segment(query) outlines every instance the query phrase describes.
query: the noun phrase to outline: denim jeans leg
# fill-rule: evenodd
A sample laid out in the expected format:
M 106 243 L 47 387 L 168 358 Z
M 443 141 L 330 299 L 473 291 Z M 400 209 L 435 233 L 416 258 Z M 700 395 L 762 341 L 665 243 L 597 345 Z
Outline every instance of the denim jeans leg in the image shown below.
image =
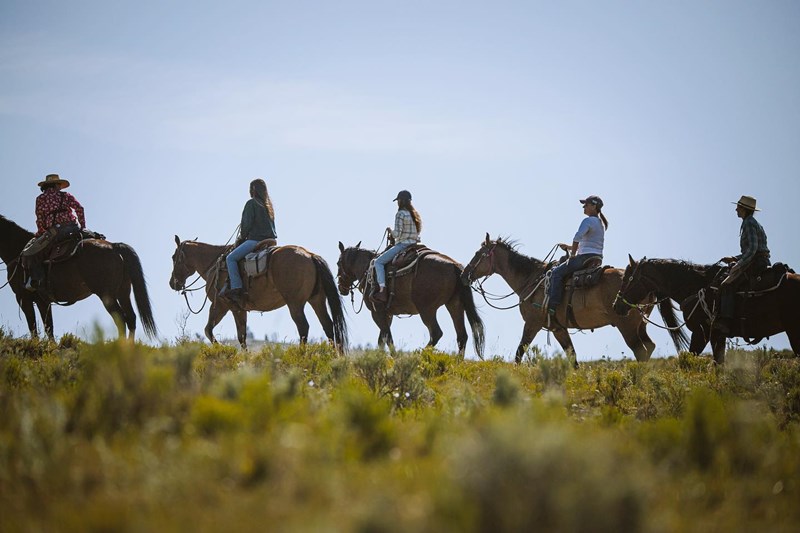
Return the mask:
M 554 268 L 551 275 L 549 291 L 549 298 L 548 307 L 553 308 L 557 307 L 562 302 L 564 287 L 564 279 L 583 268 L 587 260 L 597 256 L 593 254 L 581 254 L 570 259 L 566 262 Z
M 393 246 L 387 250 L 377 258 L 374 261 L 377 281 L 380 287 L 385 287 L 386 282 L 385 265 L 391 262 L 393 258 L 397 256 L 402 251 L 410 246 L 410 243 L 401 243 Z
M 247 240 L 229 253 L 226 258 L 226 262 L 228 269 L 228 274 L 230 281 L 230 289 L 242 288 L 243 284 L 238 267 L 238 262 L 254 249 L 258 242 L 254 240 Z

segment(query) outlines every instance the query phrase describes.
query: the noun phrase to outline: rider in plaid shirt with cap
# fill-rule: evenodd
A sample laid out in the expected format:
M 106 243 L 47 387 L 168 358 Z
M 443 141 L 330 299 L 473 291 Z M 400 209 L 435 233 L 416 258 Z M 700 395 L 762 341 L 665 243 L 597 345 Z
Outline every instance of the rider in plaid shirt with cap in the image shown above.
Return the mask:
M 419 235 L 422 225 L 421 217 L 411 203 L 411 192 L 402 189 L 394 200 L 398 202 L 398 210 L 395 217 L 395 229 L 387 228 L 393 246 L 374 260 L 376 277 L 379 287 L 379 292 L 375 293 L 372 298 L 374 302 L 383 303 L 388 302 L 388 295 L 386 289 L 386 280 L 385 267 L 398 254 L 410 246 L 420 241 Z

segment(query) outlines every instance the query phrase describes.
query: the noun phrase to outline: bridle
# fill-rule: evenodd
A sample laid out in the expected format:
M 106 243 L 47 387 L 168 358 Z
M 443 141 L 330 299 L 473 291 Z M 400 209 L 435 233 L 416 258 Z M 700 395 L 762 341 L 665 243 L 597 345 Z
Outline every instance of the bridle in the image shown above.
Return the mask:
M 205 295 L 204 300 L 200 308 L 196 312 L 192 307 L 188 299 L 187 293 L 189 293 L 204 289 L 208 286 L 206 282 L 201 286 L 192 288 L 196 283 L 202 279 L 202 275 L 197 271 L 197 277 L 186 286 L 186 280 L 185 278 L 180 288 L 173 289 L 179 291 L 186 301 L 187 307 L 191 313 L 196 315 L 203 311 L 204 308 L 209 299 L 207 292 Z M 185 268 L 186 255 L 184 250 L 185 244 L 190 241 L 184 241 L 179 244 L 174 260 L 173 258 L 173 281 L 177 281 L 174 272 L 176 265 L 181 264 Z M 188 278 L 191 274 L 185 276 Z
M 364 307 L 364 298 L 356 311 L 354 301 L 356 289 L 364 294 L 364 289 L 367 283 L 369 272 L 369 268 L 366 269 L 364 273 L 360 278 L 351 272 L 345 267 L 350 250 L 349 249 L 344 251 L 337 266 L 338 270 L 337 274 L 339 289 L 346 288 L 346 292 L 350 295 L 351 305 L 357 315 Z M 343 281 L 349 284 L 343 286 Z
M 477 267 L 484 259 L 488 257 L 490 262 L 489 265 L 489 273 L 483 278 L 486 278 L 495 273 L 494 270 L 494 252 L 498 244 L 497 242 L 493 242 L 491 246 L 486 246 L 483 252 L 479 257 L 475 258 L 465 267 L 464 272 L 467 276 L 467 280 L 470 284 L 474 281 L 478 281 L 472 279 L 472 274 Z

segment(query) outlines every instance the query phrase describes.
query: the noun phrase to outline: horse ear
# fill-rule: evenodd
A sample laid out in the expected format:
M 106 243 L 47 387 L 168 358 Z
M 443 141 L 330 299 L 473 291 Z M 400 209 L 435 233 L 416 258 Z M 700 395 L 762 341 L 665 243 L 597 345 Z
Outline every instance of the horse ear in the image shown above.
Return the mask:
M 635 266 L 635 262 L 630 254 L 629 255 L 629 262 L 631 267 Z
M 178 236 L 176 234 L 175 236 L 175 241 L 177 246 L 181 246 L 180 245 L 181 242 Z
M 485 237 L 485 241 L 484 244 L 489 244 L 491 240 L 490 237 L 489 233 L 487 232 Z
M 342 242 L 340 241 L 339 240 L 338 244 L 340 252 L 342 252 L 343 253 L 345 249 Z
M 360 248 L 361 244 L 362 241 L 359 241 L 355 246 L 355 248 Z

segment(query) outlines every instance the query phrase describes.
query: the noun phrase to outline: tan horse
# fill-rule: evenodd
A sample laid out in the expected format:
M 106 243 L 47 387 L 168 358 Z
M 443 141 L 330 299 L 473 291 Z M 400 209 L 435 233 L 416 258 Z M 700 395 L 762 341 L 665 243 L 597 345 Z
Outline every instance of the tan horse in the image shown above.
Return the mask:
M 387 343 L 394 350 L 391 328 L 393 316 L 405 314 L 412 315 L 419 314 L 430 335 L 428 346 L 435 346 L 443 334 L 436 317 L 437 310 L 444 305 L 451 316 L 456 332 L 459 355 L 463 357 L 468 337 L 464 322 L 465 314 L 472 330 L 475 352 L 482 359 L 484 343 L 484 325 L 475 307 L 471 290 L 458 282 L 463 267 L 454 260 L 442 254 L 435 252 L 420 258 L 414 273 L 396 278 L 393 297 L 387 310 L 386 305 L 377 305 L 370 300 L 371 285 L 366 280 L 371 261 L 378 255 L 375 251 L 364 249 L 359 245 L 347 248 L 339 241 L 340 255 L 337 272 L 339 292 L 344 295 L 351 294 L 354 289 L 361 290 L 366 305 L 371 312 L 373 320 L 379 328 L 378 346 L 382 349 Z
M 271 255 L 267 273 L 250 279 L 247 300 L 241 308 L 218 296 L 227 279 L 227 271 L 220 268 L 231 247 L 213 245 L 192 241 L 181 241 L 176 234 L 175 239 L 177 248 L 172 257 L 173 269 L 169 284 L 173 290 L 180 291 L 185 289 L 186 279 L 197 272 L 206 283 L 206 293 L 210 302 L 209 314 L 205 334 L 212 343 L 217 343 L 212 330 L 230 310 L 233 314 L 237 330 L 237 337 L 242 347 L 246 349 L 246 329 L 247 311 L 269 311 L 288 306 L 292 319 L 297 327 L 301 343 L 307 342 L 309 327 L 304 311 L 306 303 L 310 304 L 318 318 L 328 339 L 341 351 L 348 350 L 347 328 L 341 301 L 332 273 L 323 258 L 299 246 L 290 245 L 277 247 Z M 328 314 L 326 303 L 332 314 Z
M 565 353 L 575 353 L 567 327 L 575 327 L 567 318 L 568 297 L 558 308 L 554 319 L 549 320 L 542 308 L 545 292 L 544 274 L 551 265 L 519 253 L 510 242 L 500 239 L 492 241 L 487 232 L 486 239 L 462 273 L 462 281 L 469 285 L 474 280 L 497 273 L 503 278 L 520 298 L 519 309 L 524 321 L 522 337 L 515 355 L 515 361 L 519 363 L 536 334 L 542 329 L 551 330 Z M 648 361 L 656 346 L 646 332 L 646 322 L 640 313 L 632 313 L 622 318 L 613 309 L 614 298 L 622 283 L 623 270 L 606 268 L 598 285 L 576 289 L 572 301 L 575 320 L 581 329 L 593 329 L 609 325 L 617 327 L 638 361 Z

